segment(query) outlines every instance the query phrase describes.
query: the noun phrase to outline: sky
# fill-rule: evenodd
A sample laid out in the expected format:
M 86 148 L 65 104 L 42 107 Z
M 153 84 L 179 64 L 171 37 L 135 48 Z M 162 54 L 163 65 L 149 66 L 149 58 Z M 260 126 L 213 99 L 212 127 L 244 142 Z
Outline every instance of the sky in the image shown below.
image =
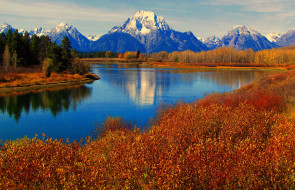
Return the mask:
M 192 31 L 195 36 L 205 38 L 214 35 L 220 37 L 226 35 L 235 25 L 244 25 L 264 34 L 275 32 L 283 34 L 295 27 L 295 0 L 24 0 L 0 0 L 0 23 L 7 23 L 18 29 L 30 30 L 37 27 L 42 27 L 48 30 L 53 28 L 61 22 L 65 22 L 76 27 L 84 36 L 93 35 L 102 35 L 107 33 L 112 27 L 121 25 L 130 17 L 132 17 L 138 10 L 153 11 L 158 16 L 164 17 L 169 26 L 175 30 L 183 32 Z

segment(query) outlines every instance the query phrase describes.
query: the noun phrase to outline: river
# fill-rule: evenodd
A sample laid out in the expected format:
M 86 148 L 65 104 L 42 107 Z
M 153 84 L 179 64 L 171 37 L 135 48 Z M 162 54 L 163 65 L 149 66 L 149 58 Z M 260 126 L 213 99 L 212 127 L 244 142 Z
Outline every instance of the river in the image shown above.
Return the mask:
M 191 102 L 213 92 L 225 92 L 232 91 L 259 78 L 265 76 L 266 72 L 255 70 L 215 69 L 178 69 L 141 67 L 141 65 L 135 64 L 93 64 L 92 71 L 102 79 L 80 87 L 75 87 L 62 90 L 48 90 L 36 93 L 30 93 L 19 95 L 0 97 L 0 140 L 14 140 L 26 136 L 31 138 L 38 134 L 41 138 L 43 133 L 52 138 L 64 139 L 69 138 L 70 141 L 79 140 L 87 136 L 92 132 L 96 125 L 104 121 L 107 116 L 120 116 L 126 120 L 136 124 L 139 128 L 144 129 L 147 125 L 148 121 L 155 116 L 157 109 L 163 104 L 174 104 L 178 101 Z

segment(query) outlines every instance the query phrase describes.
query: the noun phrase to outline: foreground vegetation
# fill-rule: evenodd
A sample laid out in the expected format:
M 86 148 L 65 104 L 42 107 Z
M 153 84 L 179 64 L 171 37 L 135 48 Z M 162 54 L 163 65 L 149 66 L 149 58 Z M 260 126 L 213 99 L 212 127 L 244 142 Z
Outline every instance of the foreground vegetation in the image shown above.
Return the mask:
M 25 138 L 11 142 L 2 143 L 0 155 L 0 188 L 5 189 L 293 189 L 295 180 L 295 131 L 294 116 L 295 94 L 295 72 L 289 72 L 267 77 L 258 82 L 253 83 L 231 93 L 209 95 L 203 99 L 190 104 L 178 104 L 174 106 L 166 106 L 160 110 L 157 117 L 148 131 L 141 132 L 134 126 L 124 121 L 120 118 L 108 118 L 99 128 L 99 133 L 83 142 L 75 142 L 71 143 L 60 140 L 52 140 L 44 135 L 42 140 L 37 138 L 29 139 Z

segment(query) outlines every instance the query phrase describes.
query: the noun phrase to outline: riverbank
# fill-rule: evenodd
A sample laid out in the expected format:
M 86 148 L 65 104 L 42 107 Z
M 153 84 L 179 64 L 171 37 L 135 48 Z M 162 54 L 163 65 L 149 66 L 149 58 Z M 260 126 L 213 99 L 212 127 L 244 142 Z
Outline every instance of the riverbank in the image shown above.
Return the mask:
M 129 59 L 109 58 L 83 58 L 85 59 L 80 59 L 88 63 L 117 63 L 124 64 L 124 63 L 128 64 L 133 63 L 142 65 L 144 67 L 153 67 L 174 68 L 195 69 L 208 69 L 212 68 L 217 69 L 245 69 L 258 70 L 256 69 L 263 70 L 277 70 L 286 71 L 295 69 L 295 65 L 269 65 L 259 64 L 237 63 L 226 63 L 222 64 L 214 63 L 190 63 L 168 62 L 164 62 L 152 61 L 144 59 Z
M 9 74 L 4 74 L 0 76 L 0 95 L 8 94 L 12 93 L 28 91 L 36 90 L 41 89 L 47 89 L 52 88 L 69 86 L 90 83 L 101 78 L 97 77 L 99 76 L 89 73 L 84 75 L 73 74 L 75 75 L 67 74 L 62 74 L 52 73 L 51 77 L 45 77 L 43 73 L 7 73 Z

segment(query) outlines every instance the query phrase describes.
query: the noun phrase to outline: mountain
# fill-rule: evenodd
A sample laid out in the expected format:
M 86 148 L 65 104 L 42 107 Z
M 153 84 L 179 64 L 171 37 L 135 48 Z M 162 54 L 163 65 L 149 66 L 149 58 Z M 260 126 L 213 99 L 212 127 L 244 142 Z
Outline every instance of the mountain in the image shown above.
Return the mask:
M 31 30 L 28 32 L 30 36 L 34 35 L 34 34 L 40 37 L 41 36 L 45 36 L 49 35 L 50 31 L 51 30 L 45 30 L 41 27 L 37 28 L 33 28 L 35 29 Z
M 278 46 L 275 44 L 270 42 L 266 37 L 262 35 L 258 32 L 244 26 L 235 26 L 227 35 L 222 38 L 222 46 L 226 46 L 232 47 L 238 50 L 242 50 L 251 48 L 255 51 L 259 51 L 259 50 L 276 48 Z
M 198 52 L 204 50 L 208 50 L 208 48 L 194 36 L 192 32 L 184 32 L 184 33 L 176 31 L 170 28 L 163 17 L 158 16 L 154 13 L 150 11 L 138 11 L 132 18 L 128 18 L 122 25 L 114 27 L 109 31 L 109 34 L 116 33 L 125 33 L 129 34 L 139 41 L 145 48 L 148 53 L 163 51 L 173 52 L 174 51 L 183 51 L 189 49 L 193 51 Z
M 5 23 L 1 25 L 0 28 L 0 33 L 5 33 L 6 34 L 10 28 L 12 31 L 13 31 L 17 30 L 15 29 L 10 25 L 6 23 Z
M 222 42 L 221 39 L 215 36 L 212 36 L 210 37 L 205 40 L 204 39 L 204 43 L 208 48 L 208 49 L 212 50 L 218 48 L 222 46 Z
M 102 35 L 89 35 L 91 36 L 87 36 L 87 39 L 91 41 L 96 41 L 102 37 Z
M 48 35 L 52 41 L 58 43 L 56 44 L 61 44 L 62 40 L 66 35 L 69 39 L 71 43 L 72 48 L 83 52 L 87 51 L 90 43 L 90 41 L 83 35 L 73 26 L 68 25 L 66 22 L 62 22 L 61 24 L 52 29 Z
M 141 52 L 146 52 L 144 45 L 143 45 L 137 40 L 129 34 L 125 33 L 115 32 L 117 33 L 112 33 L 104 35 L 99 39 L 98 40 L 91 43 L 89 48 L 88 51 L 110 51 L 114 52 L 123 53 L 127 51 L 135 51 L 139 50 Z
M 283 47 L 281 46 L 286 46 L 295 45 L 295 29 L 293 29 L 284 34 L 279 38 L 277 39 L 276 43 L 277 45 Z
M 282 35 L 278 33 L 271 33 L 264 36 L 271 42 L 276 43 L 276 42 Z

